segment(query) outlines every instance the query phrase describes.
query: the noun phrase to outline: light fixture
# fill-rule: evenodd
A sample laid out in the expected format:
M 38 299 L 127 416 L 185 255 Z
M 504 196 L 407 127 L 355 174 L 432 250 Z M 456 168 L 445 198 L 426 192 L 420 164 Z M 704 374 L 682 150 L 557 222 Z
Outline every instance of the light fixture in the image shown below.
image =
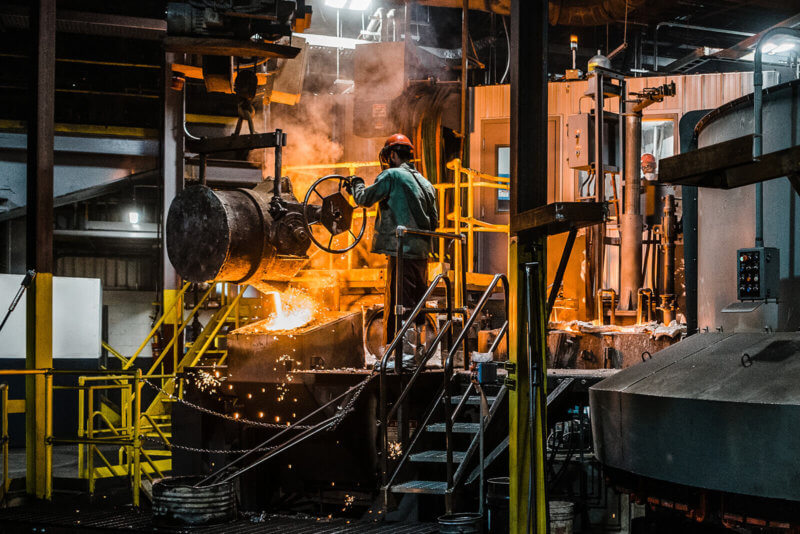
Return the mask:
M 128 212 L 128 219 L 130 223 L 134 225 L 139 223 L 140 215 L 138 211 L 133 210 Z
M 350 0 L 348 7 L 348 9 L 356 11 L 363 11 L 369 8 L 370 4 L 371 4 L 371 0 Z
M 325 0 L 325 5 L 329 7 L 334 7 L 332 8 L 340 9 L 344 7 L 347 2 L 347 0 Z

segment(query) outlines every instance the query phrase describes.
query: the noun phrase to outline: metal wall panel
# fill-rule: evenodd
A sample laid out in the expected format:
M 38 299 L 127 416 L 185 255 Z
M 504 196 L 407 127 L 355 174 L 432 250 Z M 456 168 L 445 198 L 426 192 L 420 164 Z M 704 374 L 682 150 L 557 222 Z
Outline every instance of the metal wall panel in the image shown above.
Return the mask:
M 100 280 L 91 278 L 70 278 L 53 276 L 53 358 L 99 358 L 101 345 L 102 289 Z M 26 348 L 25 334 L 26 299 L 22 298 L 0 334 L 0 358 L 25 358 Z M 0 298 L 4 299 L 3 308 L 7 305 L 20 286 L 23 276 L 19 275 L 0 274 Z

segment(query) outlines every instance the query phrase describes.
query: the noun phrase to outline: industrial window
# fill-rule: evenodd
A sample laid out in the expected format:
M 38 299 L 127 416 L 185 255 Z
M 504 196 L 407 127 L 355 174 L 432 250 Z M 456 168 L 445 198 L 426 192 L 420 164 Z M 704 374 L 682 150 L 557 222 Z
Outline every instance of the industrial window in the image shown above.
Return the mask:
M 496 145 L 496 176 L 506 178 L 510 177 L 510 146 L 506 145 Z M 496 212 L 508 212 L 510 209 L 510 189 L 498 189 L 496 200 Z
M 653 155 L 657 161 L 663 158 L 675 155 L 675 148 L 676 144 L 675 133 L 675 121 L 671 118 L 649 118 L 645 116 L 642 122 L 642 154 L 649 153 Z

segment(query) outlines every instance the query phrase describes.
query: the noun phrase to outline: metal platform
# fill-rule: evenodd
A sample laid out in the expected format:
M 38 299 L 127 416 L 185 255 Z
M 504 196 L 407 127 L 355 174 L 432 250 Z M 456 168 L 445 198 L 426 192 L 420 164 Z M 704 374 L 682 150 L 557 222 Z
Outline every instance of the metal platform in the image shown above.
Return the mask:
M 604 222 L 607 215 L 607 203 L 593 202 L 556 202 L 517 214 L 512 220 L 510 230 L 513 234 L 528 230 L 537 230 L 542 231 L 548 235 L 553 235 L 566 232 L 574 228 L 580 228 Z
M 316 518 L 274 515 L 266 517 L 262 520 L 241 519 L 234 522 L 210 526 L 166 528 L 153 525 L 150 513 L 125 508 L 111 509 L 101 509 L 90 507 L 45 505 L 39 504 L 0 510 L 0 530 L 5 534 L 40 532 L 55 533 L 83 532 L 90 533 L 116 533 L 120 532 L 143 533 L 242 534 L 430 534 L 438 532 L 436 524 L 414 523 L 392 523 L 376 521 L 358 521 L 339 518 Z
M 392 492 L 397 493 L 410 493 L 436 495 L 443 495 L 446 493 L 447 483 L 443 481 L 413 480 L 392 486 Z

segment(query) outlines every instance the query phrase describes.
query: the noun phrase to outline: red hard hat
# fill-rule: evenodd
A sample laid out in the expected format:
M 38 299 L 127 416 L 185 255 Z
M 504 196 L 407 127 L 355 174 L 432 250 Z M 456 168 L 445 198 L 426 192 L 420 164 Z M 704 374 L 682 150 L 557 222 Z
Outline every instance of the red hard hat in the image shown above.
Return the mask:
M 402 145 L 409 147 L 413 152 L 414 147 L 408 137 L 400 133 L 397 133 L 390 136 L 386 141 L 384 145 L 385 149 L 393 146 Z
M 654 164 L 656 163 L 656 159 L 653 155 L 649 153 L 646 153 L 641 156 L 641 165 L 650 164 Z

